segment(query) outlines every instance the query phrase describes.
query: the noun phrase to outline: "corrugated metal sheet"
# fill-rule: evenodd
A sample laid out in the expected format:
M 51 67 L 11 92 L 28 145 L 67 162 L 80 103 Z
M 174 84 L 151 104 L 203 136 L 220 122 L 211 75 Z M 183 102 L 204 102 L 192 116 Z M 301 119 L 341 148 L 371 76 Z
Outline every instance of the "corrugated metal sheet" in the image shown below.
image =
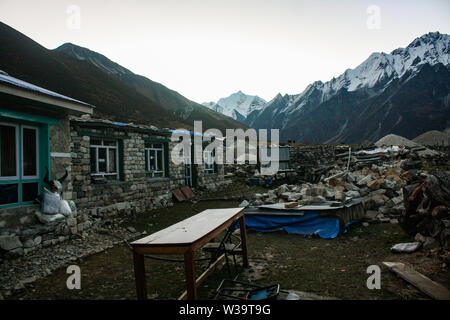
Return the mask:
M 37 86 L 21 80 L 8 75 L 2 74 L 0 72 L 0 82 L 6 83 L 25 89 L 47 95 L 77 103 L 92 107 L 94 107 L 93 106 L 87 103 L 68 97 L 57 93 Z

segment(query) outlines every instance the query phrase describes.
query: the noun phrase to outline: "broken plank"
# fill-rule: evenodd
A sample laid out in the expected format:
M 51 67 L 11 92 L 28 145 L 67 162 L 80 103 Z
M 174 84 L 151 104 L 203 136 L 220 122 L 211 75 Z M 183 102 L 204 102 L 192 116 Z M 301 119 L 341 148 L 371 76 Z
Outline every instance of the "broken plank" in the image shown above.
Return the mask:
M 182 202 L 186 200 L 186 198 L 183 193 L 182 193 L 180 189 L 174 189 L 172 192 L 172 193 L 177 200 L 178 202 Z
M 284 207 L 287 208 L 293 208 L 298 206 L 299 204 L 299 202 L 288 202 L 284 204 Z
M 189 186 L 184 186 L 180 188 L 180 189 L 182 193 L 185 197 L 187 199 L 195 198 L 193 197 L 195 196 L 192 190 Z
M 420 273 L 402 263 L 396 262 L 383 262 L 383 264 L 398 275 L 403 279 L 410 283 L 423 292 L 434 299 L 439 300 L 450 300 L 450 291 L 438 283 L 437 283 Z

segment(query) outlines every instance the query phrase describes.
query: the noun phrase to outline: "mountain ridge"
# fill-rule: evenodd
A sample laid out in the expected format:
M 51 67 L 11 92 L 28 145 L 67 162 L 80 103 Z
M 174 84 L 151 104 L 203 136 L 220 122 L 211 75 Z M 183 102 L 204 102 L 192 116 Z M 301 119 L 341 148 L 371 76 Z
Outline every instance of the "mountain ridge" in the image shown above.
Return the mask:
M 364 126 L 360 128 L 361 132 L 360 137 L 354 133 L 348 134 L 350 124 L 356 121 L 364 115 L 358 114 L 358 106 L 367 105 L 369 100 L 378 101 L 376 97 L 388 98 L 389 87 L 395 88 L 401 78 L 401 85 L 404 85 L 423 71 L 423 66 L 428 65 L 432 67 L 436 65 L 448 66 L 450 61 L 450 36 L 434 32 L 415 39 L 405 48 L 394 49 L 391 54 L 381 53 L 373 53 L 364 61 L 354 69 L 348 69 L 341 75 L 326 82 L 316 81 L 307 86 L 300 94 L 288 95 L 283 96 L 279 94 L 262 108 L 251 113 L 247 116 L 244 122 L 255 129 L 264 128 L 280 128 L 280 134 L 283 138 L 292 140 L 305 139 L 315 142 L 337 142 L 344 136 L 351 141 L 360 142 L 363 136 L 371 136 L 366 133 Z M 320 138 L 313 137 L 309 126 L 316 122 L 310 118 L 318 119 L 325 116 L 318 114 L 322 109 L 328 110 L 326 106 L 331 104 L 343 107 L 342 112 L 351 112 L 346 104 L 351 104 L 353 118 L 347 117 L 339 117 L 336 110 L 333 115 L 326 113 L 331 117 L 328 121 L 338 121 L 339 129 L 323 123 L 320 125 L 331 128 L 328 134 L 319 134 Z M 448 109 L 447 99 L 448 87 L 446 87 L 441 97 L 436 97 L 436 101 L 441 101 L 440 106 L 436 106 L 438 113 L 443 108 Z M 445 129 L 450 123 L 446 124 L 436 120 L 436 124 L 440 128 L 433 128 L 429 123 L 430 129 Z M 448 75 L 444 72 L 439 73 L 442 83 L 446 83 Z M 404 123 L 407 127 L 419 122 L 417 115 L 410 124 Z M 429 78 L 421 80 L 428 82 L 433 81 L 433 75 L 428 73 Z M 394 128 L 385 128 L 380 134 L 387 133 Z M 429 94 L 433 94 L 432 88 L 428 88 Z M 346 103 L 338 101 L 346 99 Z M 318 132 L 323 128 L 316 128 Z M 411 139 L 415 136 L 408 135 Z M 292 129 L 300 125 L 300 128 Z M 362 113 L 362 106 L 359 110 Z

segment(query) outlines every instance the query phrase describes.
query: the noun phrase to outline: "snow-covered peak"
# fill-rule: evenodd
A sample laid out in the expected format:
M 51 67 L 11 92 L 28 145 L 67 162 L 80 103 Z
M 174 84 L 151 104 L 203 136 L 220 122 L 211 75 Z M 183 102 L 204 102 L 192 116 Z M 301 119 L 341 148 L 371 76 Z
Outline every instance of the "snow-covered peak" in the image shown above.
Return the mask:
M 327 82 L 316 81 L 308 86 L 301 94 L 297 95 L 293 104 L 295 108 L 286 108 L 287 112 L 299 109 L 298 103 L 304 98 L 311 94 L 315 89 L 321 91 L 322 99 L 323 102 L 333 96 L 336 92 L 343 88 L 349 91 L 354 91 L 361 88 L 372 88 L 378 85 L 384 86 L 394 79 L 402 77 L 408 71 L 414 72 L 418 70 L 418 66 L 426 63 L 433 65 L 440 63 L 446 65 L 450 63 L 450 36 L 446 34 L 442 34 L 438 32 L 426 34 L 416 39 L 405 48 L 400 48 L 396 49 L 389 54 L 382 52 L 377 52 L 373 53 L 363 62 L 354 69 L 348 69 L 338 77 L 334 78 Z
M 399 48 L 393 51 L 389 54 L 382 52 L 373 53 L 362 63 L 354 69 L 347 69 L 344 74 L 338 77 L 329 87 L 338 90 L 343 87 L 350 91 L 365 87 L 371 88 L 383 80 L 402 77 L 408 71 L 416 71 L 418 66 L 426 63 L 433 65 L 440 63 L 447 65 L 450 61 L 450 36 L 446 34 L 441 34 L 437 32 L 426 34 L 416 39 L 405 48 Z
M 266 103 L 265 100 L 257 96 L 247 95 L 239 90 L 238 92 L 234 93 L 227 97 L 219 99 L 217 103 L 209 102 L 201 103 L 205 106 L 223 114 L 232 117 L 237 120 L 237 118 L 245 117 L 253 111 L 262 109 Z

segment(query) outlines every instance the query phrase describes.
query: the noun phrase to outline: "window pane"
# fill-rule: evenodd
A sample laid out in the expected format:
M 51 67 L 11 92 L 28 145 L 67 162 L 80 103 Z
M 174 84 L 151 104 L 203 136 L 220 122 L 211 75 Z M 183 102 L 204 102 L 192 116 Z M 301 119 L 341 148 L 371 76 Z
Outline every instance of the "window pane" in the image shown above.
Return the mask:
M 106 149 L 104 148 L 98 148 L 98 171 L 101 172 L 105 173 L 106 171 Z
M 0 125 L 0 176 L 4 177 L 9 176 L 17 176 L 16 169 L 16 127 Z
M 96 165 L 97 161 L 96 156 L 96 148 L 92 148 L 91 146 L 90 151 L 90 165 L 92 174 L 97 172 Z
M 162 148 L 162 144 L 158 143 L 159 144 L 153 144 L 153 148 Z
M 154 150 L 150 150 L 150 169 L 151 171 L 155 170 L 156 159 L 155 158 L 155 152 Z
M 116 149 L 109 149 L 109 172 L 112 173 L 116 172 Z
M 36 138 L 37 130 L 28 128 L 23 128 L 23 135 L 22 139 L 23 143 L 23 176 L 37 176 L 37 151 Z
M 18 201 L 18 184 L 0 184 L 0 205 L 7 204 L 17 203 Z
M 22 201 L 24 202 L 31 201 L 35 200 L 38 195 L 38 183 L 36 182 L 34 183 L 23 183 L 22 186 Z
M 158 150 L 157 153 L 157 169 L 158 171 L 162 171 L 163 169 L 163 152 Z

